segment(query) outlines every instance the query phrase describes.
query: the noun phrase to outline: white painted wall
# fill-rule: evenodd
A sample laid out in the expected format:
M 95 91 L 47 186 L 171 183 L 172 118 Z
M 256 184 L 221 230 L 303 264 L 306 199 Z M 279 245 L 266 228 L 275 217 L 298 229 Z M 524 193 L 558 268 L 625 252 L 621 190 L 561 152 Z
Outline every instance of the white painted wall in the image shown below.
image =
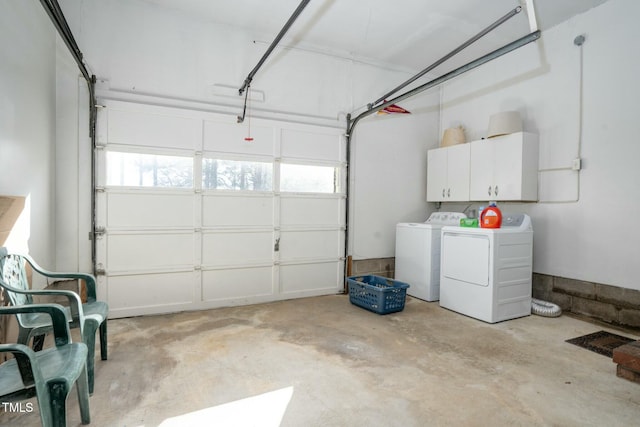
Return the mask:
M 77 198 L 78 190 L 84 182 L 80 181 L 78 173 L 79 166 L 78 149 L 78 111 L 77 107 L 78 91 L 77 67 L 64 43 L 58 42 L 56 48 L 56 141 L 65 141 L 66 143 L 57 144 L 55 152 L 55 193 L 60 203 L 56 203 L 55 210 L 56 225 L 55 229 L 56 269 L 70 271 L 78 270 L 78 255 L 79 251 L 78 230 L 79 212 Z
M 612 0 L 544 33 L 541 41 L 523 48 L 462 76 L 443 88 L 442 128 L 461 123 L 466 127 L 471 139 L 486 136 L 490 113 L 516 109 L 523 115 L 525 131 L 537 132 L 540 136 L 540 169 L 568 167 L 577 155 L 581 133 L 582 171 L 540 172 L 540 202 L 536 204 L 506 205 L 503 209 L 525 211 L 532 216 L 535 234 L 534 249 L 534 271 L 538 272 L 640 290 L 640 248 L 637 243 L 640 238 L 640 229 L 633 224 L 640 205 L 640 193 L 637 187 L 640 177 L 637 161 L 640 156 L 638 109 L 640 62 L 634 42 L 640 35 L 636 17 L 640 15 L 640 3 L 633 0 Z M 586 34 L 586 42 L 583 46 L 583 121 L 580 127 L 580 49 L 572 43 L 578 34 Z
M 439 111 L 439 91 L 435 89 L 399 104 L 413 114 L 373 115 L 363 119 L 356 125 L 352 140 L 352 192 L 350 196 L 350 252 L 354 259 L 393 257 L 395 253 L 395 234 L 396 224 L 402 222 L 421 222 L 426 220 L 434 206 L 426 202 L 427 149 L 437 147 Z
M 12 250 L 30 252 L 42 265 L 52 268 L 55 261 L 54 243 L 55 203 L 53 195 L 54 185 L 55 97 L 55 31 L 41 5 L 37 2 L 12 1 L 3 3 L 0 20 L 0 194 L 28 196 L 23 227 L 7 245 Z
M 66 45 L 57 36 L 56 51 L 56 133 L 55 156 L 55 219 L 55 233 L 56 259 L 55 270 L 60 271 L 92 271 L 92 250 L 89 235 L 91 228 L 91 161 L 92 151 L 89 130 L 89 102 L 88 87 Z
M 525 118 L 525 129 L 541 134 L 541 169 L 567 166 L 577 153 L 579 137 L 579 78 L 580 50 L 571 43 L 577 34 L 585 33 L 582 144 L 583 171 L 577 172 L 541 173 L 541 199 L 561 202 L 579 195 L 579 202 L 526 204 L 509 207 L 530 212 L 536 228 L 535 271 L 638 289 L 638 248 L 631 244 L 639 232 L 634 228 L 595 227 L 604 209 L 632 217 L 639 203 L 635 184 L 640 174 L 633 163 L 639 156 L 637 109 L 639 60 L 627 44 L 639 36 L 632 18 L 640 6 L 632 0 L 615 0 L 544 33 L 543 40 L 467 74 L 444 87 L 441 117 L 438 113 L 438 94 L 434 91 L 402 104 L 414 112 L 412 116 L 370 117 L 359 123 L 353 138 L 351 252 L 356 259 L 392 256 L 396 222 L 423 220 L 434 206 L 424 202 L 427 149 L 438 146 L 438 129 L 464 123 L 471 139 L 484 136 L 490 112 L 518 108 Z M 66 49 L 54 39 L 54 31 L 40 5 L 30 2 L 11 2 L 4 6 L 0 21 L 0 193 L 30 196 L 24 234 L 11 243 L 15 249 L 28 250 L 46 267 L 90 269 L 90 242 L 86 238 L 90 225 L 90 149 L 87 130 L 86 89 Z M 91 70 L 107 82 L 103 85 L 113 93 L 150 94 L 170 101 L 193 100 L 237 111 L 240 100 L 213 94 L 213 83 L 237 87 L 267 47 L 252 40 L 269 40 L 272 35 L 250 34 L 233 28 L 216 26 L 141 2 L 88 0 L 81 2 L 61 2 Z M 343 127 L 345 115 L 409 76 L 403 71 L 382 69 L 345 59 L 299 50 L 281 50 L 270 59 L 254 82 L 254 88 L 265 92 L 265 102 L 252 104 L 259 114 L 281 113 L 290 120 L 323 120 Z
M 80 2 L 67 0 L 61 3 L 86 60 L 99 79 L 104 80 L 100 88 L 109 91 L 109 96 L 130 99 L 129 95 L 151 95 L 162 98 L 164 103 L 191 101 L 206 103 L 211 107 L 223 112 L 225 106 L 231 106 L 233 114 L 240 114 L 243 99 L 236 94 L 248 74 L 262 56 L 275 35 L 248 32 L 247 30 L 196 19 L 179 11 L 157 7 L 148 2 L 125 0 L 84 0 Z M 345 114 L 370 101 L 372 94 L 407 78 L 407 72 L 388 70 L 348 59 L 303 49 L 276 48 L 253 79 L 252 89 L 264 93 L 264 101 L 252 101 L 254 115 L 282 112 L 291 120 L 311 121 L 321 119 L 332 121 L 335 126 L 344 126 Z M 229 89 L 220 93 L 213 85 L 223 85 Z

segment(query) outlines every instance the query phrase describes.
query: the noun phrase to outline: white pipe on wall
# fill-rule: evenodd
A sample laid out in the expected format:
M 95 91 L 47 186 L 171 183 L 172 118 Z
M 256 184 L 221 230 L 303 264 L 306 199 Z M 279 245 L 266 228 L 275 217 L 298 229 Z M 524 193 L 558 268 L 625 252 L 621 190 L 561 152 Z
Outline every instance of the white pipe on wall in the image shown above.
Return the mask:
M 584 71 L 583 50 L 583 46 L 585 39 L 584 35 L 579 35 L 574 40 L 574 44 L 580 48 L 579 57 L 578 90 L 578 116 L 577 131 L 578 129 L 576 155 L 572 165 L 565 167 L 540 169 L 538 174 L 542 173 L 564 171 L 576 171 L 577 175 L 576 180 L 576 196 L 574 199 L 562 200 L 540 200 L 539 203 L 577 203 L 580 199 L 580 177 L 582 166 L 582 145 L 583 123 L 583 112 L 584 108 L 583 95 L 583 77 Z

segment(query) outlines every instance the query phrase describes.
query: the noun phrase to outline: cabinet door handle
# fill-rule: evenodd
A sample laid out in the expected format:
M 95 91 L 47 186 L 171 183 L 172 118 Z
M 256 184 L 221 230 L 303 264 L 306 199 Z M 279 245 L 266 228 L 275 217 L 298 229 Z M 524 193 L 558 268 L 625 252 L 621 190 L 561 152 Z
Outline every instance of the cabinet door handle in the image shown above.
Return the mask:
M 445 190 L 443 187 L 442 194 L 443 199 L 445 196 Z
M 492 188 L 490 185 L 488 188 L 488 195 L 491 196 L 492 192 Z
M 447 197 L 451 197 L 450 192 L 451 194 L 450 187 L 447 191 Z
M 497 197 L 498 195 L 498 190 L 499 192 L 497 184 L 494 189 L 494 192 Z

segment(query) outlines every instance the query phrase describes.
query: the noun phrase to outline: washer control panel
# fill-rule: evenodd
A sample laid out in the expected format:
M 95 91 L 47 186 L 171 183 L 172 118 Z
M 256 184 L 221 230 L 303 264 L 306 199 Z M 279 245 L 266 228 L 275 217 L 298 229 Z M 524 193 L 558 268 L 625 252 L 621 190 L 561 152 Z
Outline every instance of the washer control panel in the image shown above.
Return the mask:
M 503 214 L 502 223 L 501 227 L 506 228 L 506 227 L 517 228 L 521 230 L 532 229 L 530 217 L 526 214 L 522 213 L 510 213 L 508 214 Z
M 433 212 L 430 217 L 424 222 L 428 224 L 445 225 L 449 225 L 456 226 L 460 224 L 460 220 L 467 217 L 464 213 L 456 212 Z

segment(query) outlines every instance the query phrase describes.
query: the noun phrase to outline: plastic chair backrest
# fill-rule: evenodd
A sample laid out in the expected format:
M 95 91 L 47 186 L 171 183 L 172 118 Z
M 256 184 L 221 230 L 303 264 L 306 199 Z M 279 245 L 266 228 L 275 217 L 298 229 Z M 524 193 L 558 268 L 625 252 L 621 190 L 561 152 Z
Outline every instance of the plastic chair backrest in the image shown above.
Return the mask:
M 34 305 L 14 307 L 0 307 L 0 315 L 9 314 L 22 315 L 46 313 L 50 316 L 54 335 L 56 349 L 49 348 L 38 354 L 23 344 L 0 344 L 0 353 L 12 353 L 15 359 L 0 364 L 4 381 L 0 385 L 0 400 L 7 398 L 12 401 L 37 396 L 42 426 L 66 426 L 66 401 L 74 382 L 78 395 L 82 424 L 90 424 L 89 393 L 86 364 L 87 346 L 83 343 L 72 343 L 67 319 L 63 306 L 56 304 L 34 304 Z M 16 367 L 19 373 L 22 384 L 14 380 Z M 37 357 L 46 353 L 43 357 Z
M 24 260 L 20 256 L 14 255 L 8 255 L 5 248 L 0 248 L 0 279 L 7 285 L 14 288 L 22 290 L 29 290 L 29 284 L 27 278 Z M 16 306 L 32 304 L 33 302 L 31 295 L 12 292 L 7 290 L 7 293 L 12 305 Z

